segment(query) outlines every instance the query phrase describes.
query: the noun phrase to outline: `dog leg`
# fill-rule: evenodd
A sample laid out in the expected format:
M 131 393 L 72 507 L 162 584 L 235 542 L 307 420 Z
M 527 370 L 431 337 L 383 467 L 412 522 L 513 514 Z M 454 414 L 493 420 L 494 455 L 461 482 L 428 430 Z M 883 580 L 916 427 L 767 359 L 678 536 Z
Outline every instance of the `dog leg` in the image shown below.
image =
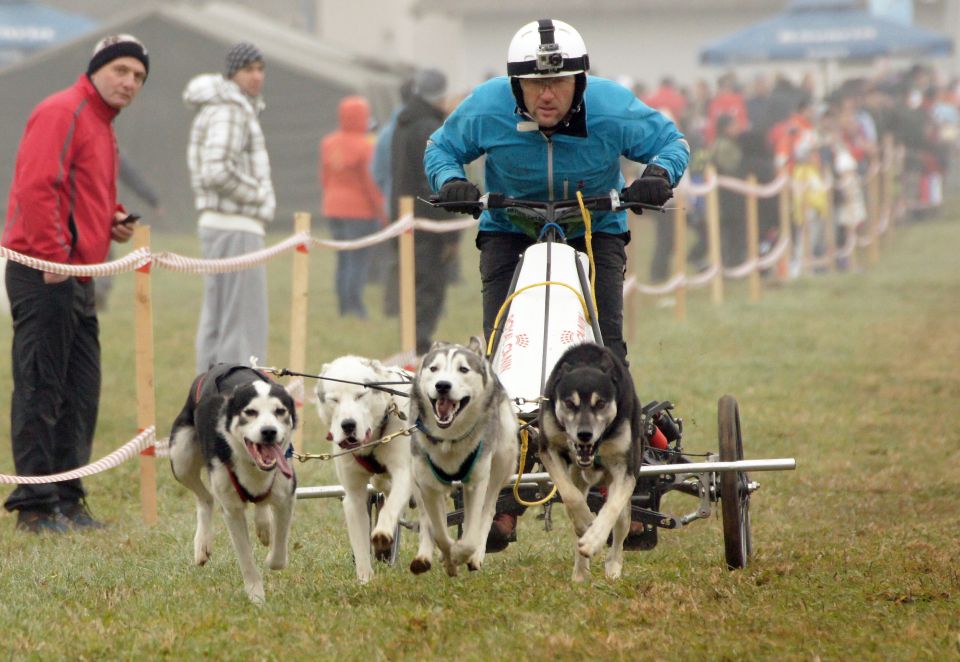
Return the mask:
M 578 544 L 579 553 L 588 558 L 594 556 L 604 544 L 613 527 L 614 523 L 628 505 L 636 483 L 635 476 L 625 476 L 625 469 L 621 469 L 611 482 L 609 487 L 607 499 L 594 521 L 588 529 L 580 538 Z
M 221 503 L 223 513 L 231 539 L 234 545 L 243 580 L 246 593 L 250 601 L 256 604 L 262 604 L 266 601 L 262 578 L 255 562 L 249 538 L 247 525 L 243 506 L 236 508 L 228 508 Z
M 506 483 L 518 459 L 514 456 L 507 456 L 504 460 L 497 462 L 502 458 L 494 457 L 490 476 L 483 494 L 483 506 L 480 518 L 480 526 L 479 541 L 473 554 L 467 562 L 468 570 L 477 571 L 481 569 L 484 561 L 486 549 L 485 541 L 490 531 L 496 511 L 496 506 L 500 491 L 500 486 Z
M 490 478 L 462 486 L 463 493 L 464 509 L 463 536 L 453 546 L 451 550 L 451 561 L 458 566 L 471 558 L 480 546 L 482 534 L 484 503 Z
M 578 583 L 588 582 L 590 579 L 590 559 L 580 554 L 577 546 L 575 543 L 574 550 L 574 561 L 572 574 L 571 578 L 573 582 Z
M 608 580 L 615 581 L 621 577 L 624 554 L 623 553 L 623 547 L 624 541 L 629 531 L 631 518 L 630 513 L 630 507 L 628 504 L 620 513 L 614 525 L 612 542 L 605 561 L 605 575 Z
M 391 471 L 391 485 L 371 536 L 371 540 L 377 560 L 388 560 L 392 549 L 397 523 L 404 510 L 409 502 L 411 491 L 411 478 L 409 472 L 398 472 L 395 476 Z
M 294 488 L 290 480 L 290 494 L 279 497 L 275 496 L 272 508 L 271 547 L 266 559 L 266 566 L 273 570 L 280 570 L 286 568 L 288 564 L 288 545 L 296 499 L 292 493 Z
M 343 471 L 340 476 L 345 492 L 343 507 L 349 539 L 353 553 L 357 578 L 361 584 L 366 584 L 373 578 L 374 572 L 371 564 L 370 549 L 370 521 L 367 510 L 367 503 L 368 497 L 367 486 L 368 478 L 366 474 L 360 474 Z
M 452 577 L 457 575 L 457 564 L 453 562 L 451 555 L 453 542 L 448 533 L 446 523 L 446 494 L 442 491 L 421 487 L 422 493 L 422 502 L 427 515 L 430 521 L 430 529 L 434 543 L 439 550 L 444 567 L 448 575 Z
M 213 497 L 201 479 L 203 460 L 193 427 L 185 427 L 177 430 L 172 436 L 170 447 L 171 468 L 175 478 L 182 484 L 194 492 L 196 499 L 197 526 L 194 539 L 194 564 L 202 566 L 210 559 L 212 551 L 212 521 Z
M 254 516 L 255 532 L 258 539 L 262 545 L 267 546 L 270 544 L 270 513 L 267 505 L 262 503 L 254 505 Z
M 410 571 L 414 574 L 421 574 L 427 572 L 431 569 L 434 546 L 433 537 L 430 521 L 428 516 L 420 494 L 420 490 L 414 485 L 413 491 L 417 506 L 419 526 L 419 546 L 417 554 L 410 564 Z
M 590 511 L 582 490 L 577 487 L 570 478 L 568 471 L 568 465 L 550 448 L 549 450 L 540 454 L 541 462 L 556 486 L 575 532 L 578 537 L 583 535 L 592 523 L 594 516 Z

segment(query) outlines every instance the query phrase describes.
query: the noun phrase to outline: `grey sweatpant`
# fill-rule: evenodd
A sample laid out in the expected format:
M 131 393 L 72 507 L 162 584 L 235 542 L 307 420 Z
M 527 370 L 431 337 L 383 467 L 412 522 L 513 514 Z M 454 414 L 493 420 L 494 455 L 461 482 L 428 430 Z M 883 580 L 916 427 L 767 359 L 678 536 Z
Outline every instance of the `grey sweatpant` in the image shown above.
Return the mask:
M 256 356 L 261 364 L 265 364 L 268 333 L 268 304 L 265 266 L 261 265 L 236 272 L 205 276 L 203 301 L 196 341 L 196 373 L 206 372 L 213 364 L 224 362 L 248 364 L 251 355 Z M 199 228 L 199 234 L 203 257 L 209 259 L 227 258 L 263 249 L 264 237 L 253 233 Z

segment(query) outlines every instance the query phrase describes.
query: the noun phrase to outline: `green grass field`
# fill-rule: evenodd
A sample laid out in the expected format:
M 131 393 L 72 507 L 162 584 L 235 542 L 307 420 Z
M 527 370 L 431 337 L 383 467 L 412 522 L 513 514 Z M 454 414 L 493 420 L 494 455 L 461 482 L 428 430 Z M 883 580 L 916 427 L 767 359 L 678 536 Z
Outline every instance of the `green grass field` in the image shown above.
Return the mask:
M 960 204 L 955 199 L 940 219 L 899 227 L 884 241 L 880 263 L 857 273 L 823 275 L 765 288 L 761 302 L 749 304 L 744 283 L 728 283 L 726 304 L 713 307 L 705 291 L 691 293 L 685 322 L 643 300 L 629 352 L 641 399 L 673 400 L 685 421 L 685 447 L 692 451 L 717 450 L 716 400 L 726 392 L 739 398 L 747 458 L 796 457 L 797 471 L 752 475 L 762 486 L 751 501 L 755 558 L 745 571 L 725 570 L 720 518 L 693 522 L 686 530 L 662 532 L 655 551 L 628 553 L 621 582 L 610 584 L 596 562 L 590 586 L 569 583 L 574 537 L 559 507 L 549 533 L 533 510 L 521 519 L 518 543 L 488 558 L 483 571 L 448 578 L 438 569 L 417 578 L 406 570 L 416 543 L 406 535 L 397 567 L 378 566 L 374 582 L 357 586 L 339 502 L 328 500 L 301 501 L 295 514 L 290 568 L 265 574 L 267 605 L 259 609 L 247 604 L 232 548 L 218 515 L 214 557 L 204 568 L 192 567 L 193 497 L 172 478 L 164 460 L 158 460 L 159 525 L 142 525 L 136 461 L 86 480 L 92 509 L 110 524 L 103 532 L 41 538 L 14 532 L 14 517 L 0 513 L 0 659 L 66 659 L 394 660 L 399 659 L 797 659 L 956 659 L 960 651 L 960 406 Z M 193 343 L 201 286 L 199 277 L 153 270 L 158 436 L 165 436 L 192 379 Z M 332 251 L 312 252 L 308 371 L 345 352 L 384 358 L 399 350 L 398 323 L 379 316 L 379 287 L 368 289 L 370 320 L 337 319 L 332 284 Z M 101 457 L 136 435 L 132 275 L 119 276 L 109 311 L 101 316 L 105 382 L 94 458 Z M 439 337 L 461 341 L 480 330 L 480 297 L 473 240 L 463 237 L 463 281 L 452 287 Z M 285 365 L 291 260 L 286 256 L 270 264 L 272 320 L 270 365 Z M 8 430 L 10 366 L 0 361 L 0 473 L 13 473 Z M 301 485 L 333 484 L 332 467 L 311 463 L 296 466 Z M 153 249 L 197 255 L 195 237 L 156 235 Z M 326 450 L 315 412 L 304 411 L 306 450 Z M 677 494 L 665 500 L 664 509 L 680 515 L 696 508 L 694 500 Z M 634 239 L 650 247 L 649 224 L 643 219 Z M 0 347 L 9 348 L 11 329 L 1 323 Z

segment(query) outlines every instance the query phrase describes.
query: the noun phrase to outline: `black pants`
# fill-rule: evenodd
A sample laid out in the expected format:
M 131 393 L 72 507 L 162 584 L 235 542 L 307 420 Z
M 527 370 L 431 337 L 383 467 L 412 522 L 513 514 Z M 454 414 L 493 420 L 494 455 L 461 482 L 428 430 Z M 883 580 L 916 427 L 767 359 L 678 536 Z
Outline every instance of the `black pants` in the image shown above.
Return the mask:
M 627 348 L 623 338 L 623 287 L 627 260 L 625 246 L 630 240 L 630 232 L 622 234 L 593 233 L 592 242 L 596 272 L 596 297 L 600 330 L 604 344 L 626 363 Z M 522 252 L 536 241 L 525 235 L 514 233 L 480 232 L 475 243 L 480 250 L 480 270 L 482 285 L 484 335 L 489 339 L 497 313 L 508 295 L 512 278 Z M 576 250 L 586 252 L 585 239 L 581 237 L 567 242 Z
M 452 269 L 460 232 L 443 233 L 419 232 L 415 234 L 416 351 L 419 356 L 427 353 L 432 343 L 434 334 L 444 307 L 447 286 L 452 279 Z
M 42 272 L 11 261 L 7 265 L 5 281 L 14 325 L 12 360 L 14 390 L 11 405 L 11 435 L 15 471 L 20 476 L 45 475 L 74 469 L 89 462 L 96 423 L 101 383 L 99 329 L 95 308 L 95 287 L 92 281 L 82 283 L 73 277 L 59 284 L 44 284 Z M 4 503 L 7 510 L 49 510 L 61 502 L 74 502 L 84 497 L 85 492 L 80 479 L 65 482 L 17 486 Z

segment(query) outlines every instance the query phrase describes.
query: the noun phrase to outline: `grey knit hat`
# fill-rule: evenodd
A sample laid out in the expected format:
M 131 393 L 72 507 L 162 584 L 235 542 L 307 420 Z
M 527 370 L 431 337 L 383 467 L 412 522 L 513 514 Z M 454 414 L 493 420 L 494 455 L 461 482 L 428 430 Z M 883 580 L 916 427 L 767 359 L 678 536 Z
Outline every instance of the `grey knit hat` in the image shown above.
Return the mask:
M 430 102 L 435 102 L 440 100 L 445 96 L 447 84 L 447 80 L 445 74 L 439 70 L 430 68 L 419 70 L 414 77 L 413 93 Z
M 227 54 L 226 59 L 226 65 L 224 73 L 225 78 L 231 79 L 237 71 L 256 61 L 264 62 L 264 58 L 262 53 L 254 44 L 247 42 L 240 42 L 233 46 Z

